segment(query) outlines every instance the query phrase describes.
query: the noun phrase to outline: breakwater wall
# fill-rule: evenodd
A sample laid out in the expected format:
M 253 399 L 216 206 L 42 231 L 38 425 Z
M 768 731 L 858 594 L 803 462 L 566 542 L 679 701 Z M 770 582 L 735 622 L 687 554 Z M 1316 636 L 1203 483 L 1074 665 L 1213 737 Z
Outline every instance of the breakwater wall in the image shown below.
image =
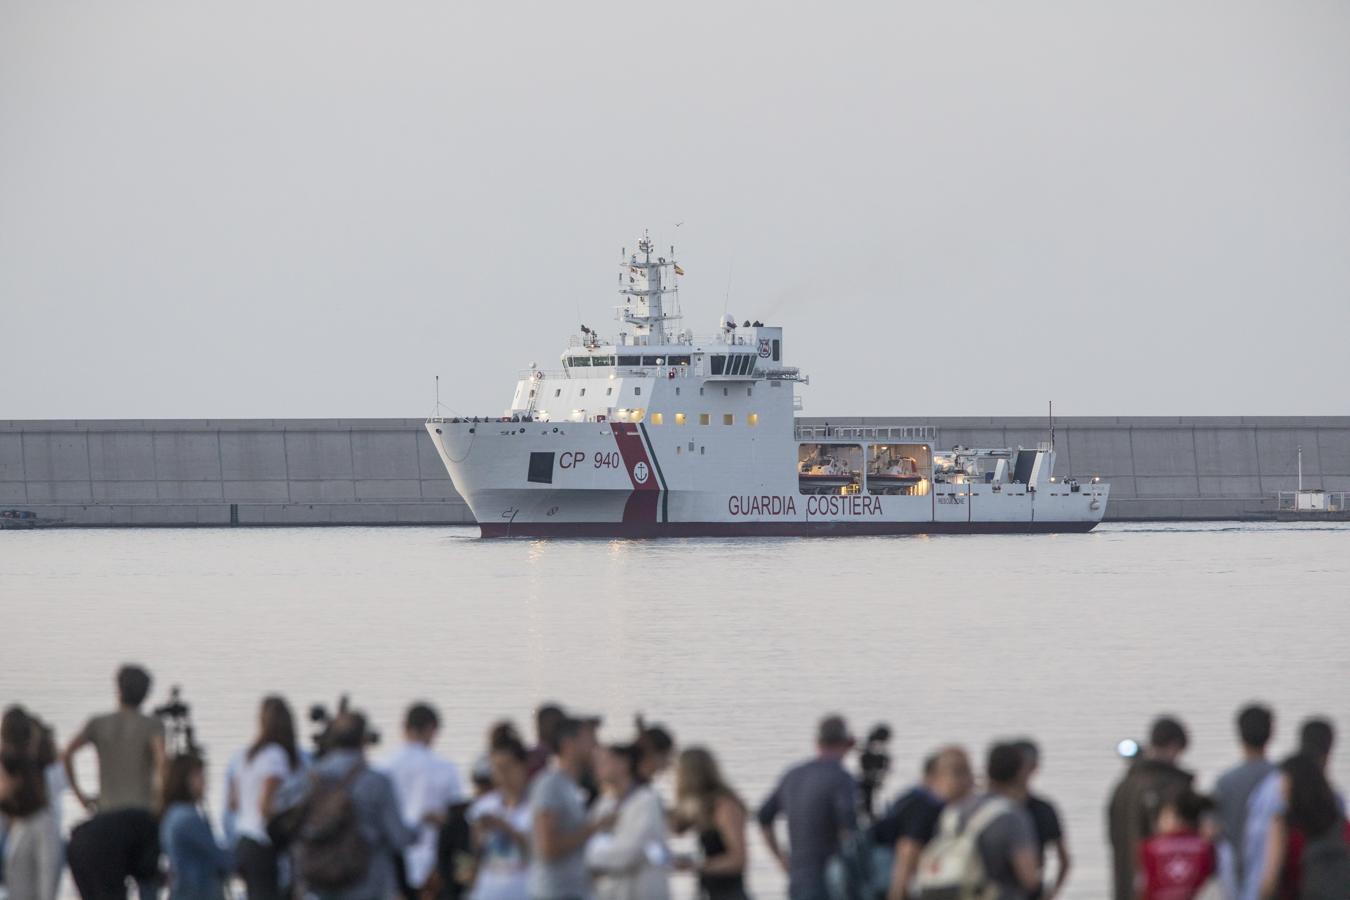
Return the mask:
M 22 509 L 72 525 L 100 526 L 470 524 L 473 516 L 454 489 L 418 419 L 297 419 L 279 420 L 0 420 L 0 509 Z M 1295 489 L 1298 447 L 1303 446 L 1304 487 L 1350 491 L 1350 416 L 1342 417 L 1073 417 L 1056 420 L 1057 473 L 1085 478 L 1097 475 L 1113 485 L 1108 520 L 1239 519 L 1275 508 L 1275 491 Z M 830 425 L 925 424 L 938 428 L 937 446 L 1031 446 L 1049 437 L 1045 419 L 1028 417 L 850 418 L 829 418 Z M 825 424 L 825 418 L 804 418 L 802 424 Z

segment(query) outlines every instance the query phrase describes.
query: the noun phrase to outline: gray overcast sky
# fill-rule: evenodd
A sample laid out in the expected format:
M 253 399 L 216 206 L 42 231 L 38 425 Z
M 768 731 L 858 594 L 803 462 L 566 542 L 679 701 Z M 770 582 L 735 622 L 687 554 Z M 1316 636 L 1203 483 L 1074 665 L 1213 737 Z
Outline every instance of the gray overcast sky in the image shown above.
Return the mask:
M 806 414 L 1041 414 L 1049 397 L 1066 414 L 1346 414 L 1350 354 L 1350 3 L 1326 2 L 879 4 L 593 3 L 79 3 L 0 0 L 0 417 L 419 416 L 431 411 L 433 374 L 458 412 L 500 412 L 522 367 L 555 362 L 579 320 L 611 333 L 618 251 L 645 228 L 680 252 L 687 325 L 707 334 L 722 313 L 731 273 L 729 312 L 785 326 L 788 357 L 811 375 Z

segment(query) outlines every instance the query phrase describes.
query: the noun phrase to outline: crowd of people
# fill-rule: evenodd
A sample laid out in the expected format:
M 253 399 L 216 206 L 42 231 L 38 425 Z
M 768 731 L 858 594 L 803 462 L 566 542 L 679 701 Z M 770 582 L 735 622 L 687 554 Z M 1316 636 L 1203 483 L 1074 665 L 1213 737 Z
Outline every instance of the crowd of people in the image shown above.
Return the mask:
M 205 813 L 206 767 L 181 704 L 144 712 L 152 680 L 143 668 L 125 665 L 116 675 L 117 709 L 90 719 L 59 753 L 53 731 L 30 711 L 12 705 L 0 725 L 0 879 L 10 900 L 55 900 L 65 872 L 85 900 L 121 900 L 133 887 L 142 899 L 217 900 L 242 893 L 249 900 L 312 897 L 328 900 L 590 900 L 665 900 L 680 877 L 704 900 L 746 900 L 752 827 L 787 875 L 790 900 L 1052 900 L 1064 894 L 1073 865 L 1056 806 L 1033 790 L 1042 755 L 1028 738 L 994 742 L 977 765 L 961 745 L 940 746 L 922 761 L 916 782 L 885 803 L 880 792 L 890 767 L 889 728 L 874 728 L 860 747 L 840 715 L 820 720 L 812 756 L 789 770 L 754 808 L 727 782 L 711 749 L 679 746 L 668 729 L 639 720 L 615 740 L 600 720 L 549 703 L 537 709 L 531 741 L 509 720 L 491 724 L 467 779 L 434 748 L 442 720 L 433 705 L 415 702 L 406 711 L 399 746 L 374 756 L 375 735 L 363 714 L 341 705 L 305 748 L 292 709 L 280 695 L 261 700 L 255 735 L 227 762 L 219 823 Z M 1113 869 L 1112 900 L 1191 900 L 1213 881 L 1224 900 L 1347 900 L 1350 896 L 1350 833 L 1343 800 L 1327 778 L 1335 733 L 1329 720 L 1314 717 L 1300 725 L 1298 751 L 1278 764 L 1267 757 L 1275 716 L 1254 704 L 1236 716 L 1242 759 L 1203 796 L 1181 763 L 1189 738 L 1182 722 L 1160 717 L 1109 797 L 1107 817 Z M 98 757 L 98 794 L 88 794 L 75 765 L 87 747 Z M 66 790 L 90 815 L 63 837 L 60 800 Z M 668 771 L 674 786 L 669 803 L 656 785 Z

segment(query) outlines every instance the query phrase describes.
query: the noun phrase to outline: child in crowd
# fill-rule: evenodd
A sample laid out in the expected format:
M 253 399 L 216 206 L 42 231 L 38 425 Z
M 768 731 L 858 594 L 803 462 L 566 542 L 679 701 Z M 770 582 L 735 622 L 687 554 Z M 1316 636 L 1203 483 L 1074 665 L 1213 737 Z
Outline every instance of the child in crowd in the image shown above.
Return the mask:
M 1193 900 L 1216 872 L 1216 851 L 1211 841 L 1200 833 L 1201 820 L 1212 805 L 1208 799 L 1188 790 L 1165 802 L 1158 813 L 1155 834 L 1140 845 L 1137 882 L 1138 900 Z

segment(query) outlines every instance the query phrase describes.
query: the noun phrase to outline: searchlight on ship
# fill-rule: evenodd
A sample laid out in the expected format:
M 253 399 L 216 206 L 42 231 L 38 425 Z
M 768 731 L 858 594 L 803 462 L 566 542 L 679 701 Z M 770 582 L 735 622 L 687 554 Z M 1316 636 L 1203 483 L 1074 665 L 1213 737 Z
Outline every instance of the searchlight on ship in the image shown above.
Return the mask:
M 814 426 L 797 424 L 798 389 L 810 380 L 788 362 L 782 327 L 724 316 L 711 336 L 682 330 L 678 286 L 683 271 L 671 246 L 668 256 L 659 255 L 646 234 L 632 253 L 623 252 L 619 269 L 618 333 L 609 339 L 583 323 L 560 357 L 561 369 L 530 368 L 518 382 L 510 406 L 500 416 L 432 417 L 425 425 L 456 488 L 471 509 L 484 537 L 594 536 L 599 537 L 1030 532 L 1086 532 L 1105 515 L 1109 484 L 1054 478 L 1054 440 L 1029 448 L 938 448 L 932 425 Z

